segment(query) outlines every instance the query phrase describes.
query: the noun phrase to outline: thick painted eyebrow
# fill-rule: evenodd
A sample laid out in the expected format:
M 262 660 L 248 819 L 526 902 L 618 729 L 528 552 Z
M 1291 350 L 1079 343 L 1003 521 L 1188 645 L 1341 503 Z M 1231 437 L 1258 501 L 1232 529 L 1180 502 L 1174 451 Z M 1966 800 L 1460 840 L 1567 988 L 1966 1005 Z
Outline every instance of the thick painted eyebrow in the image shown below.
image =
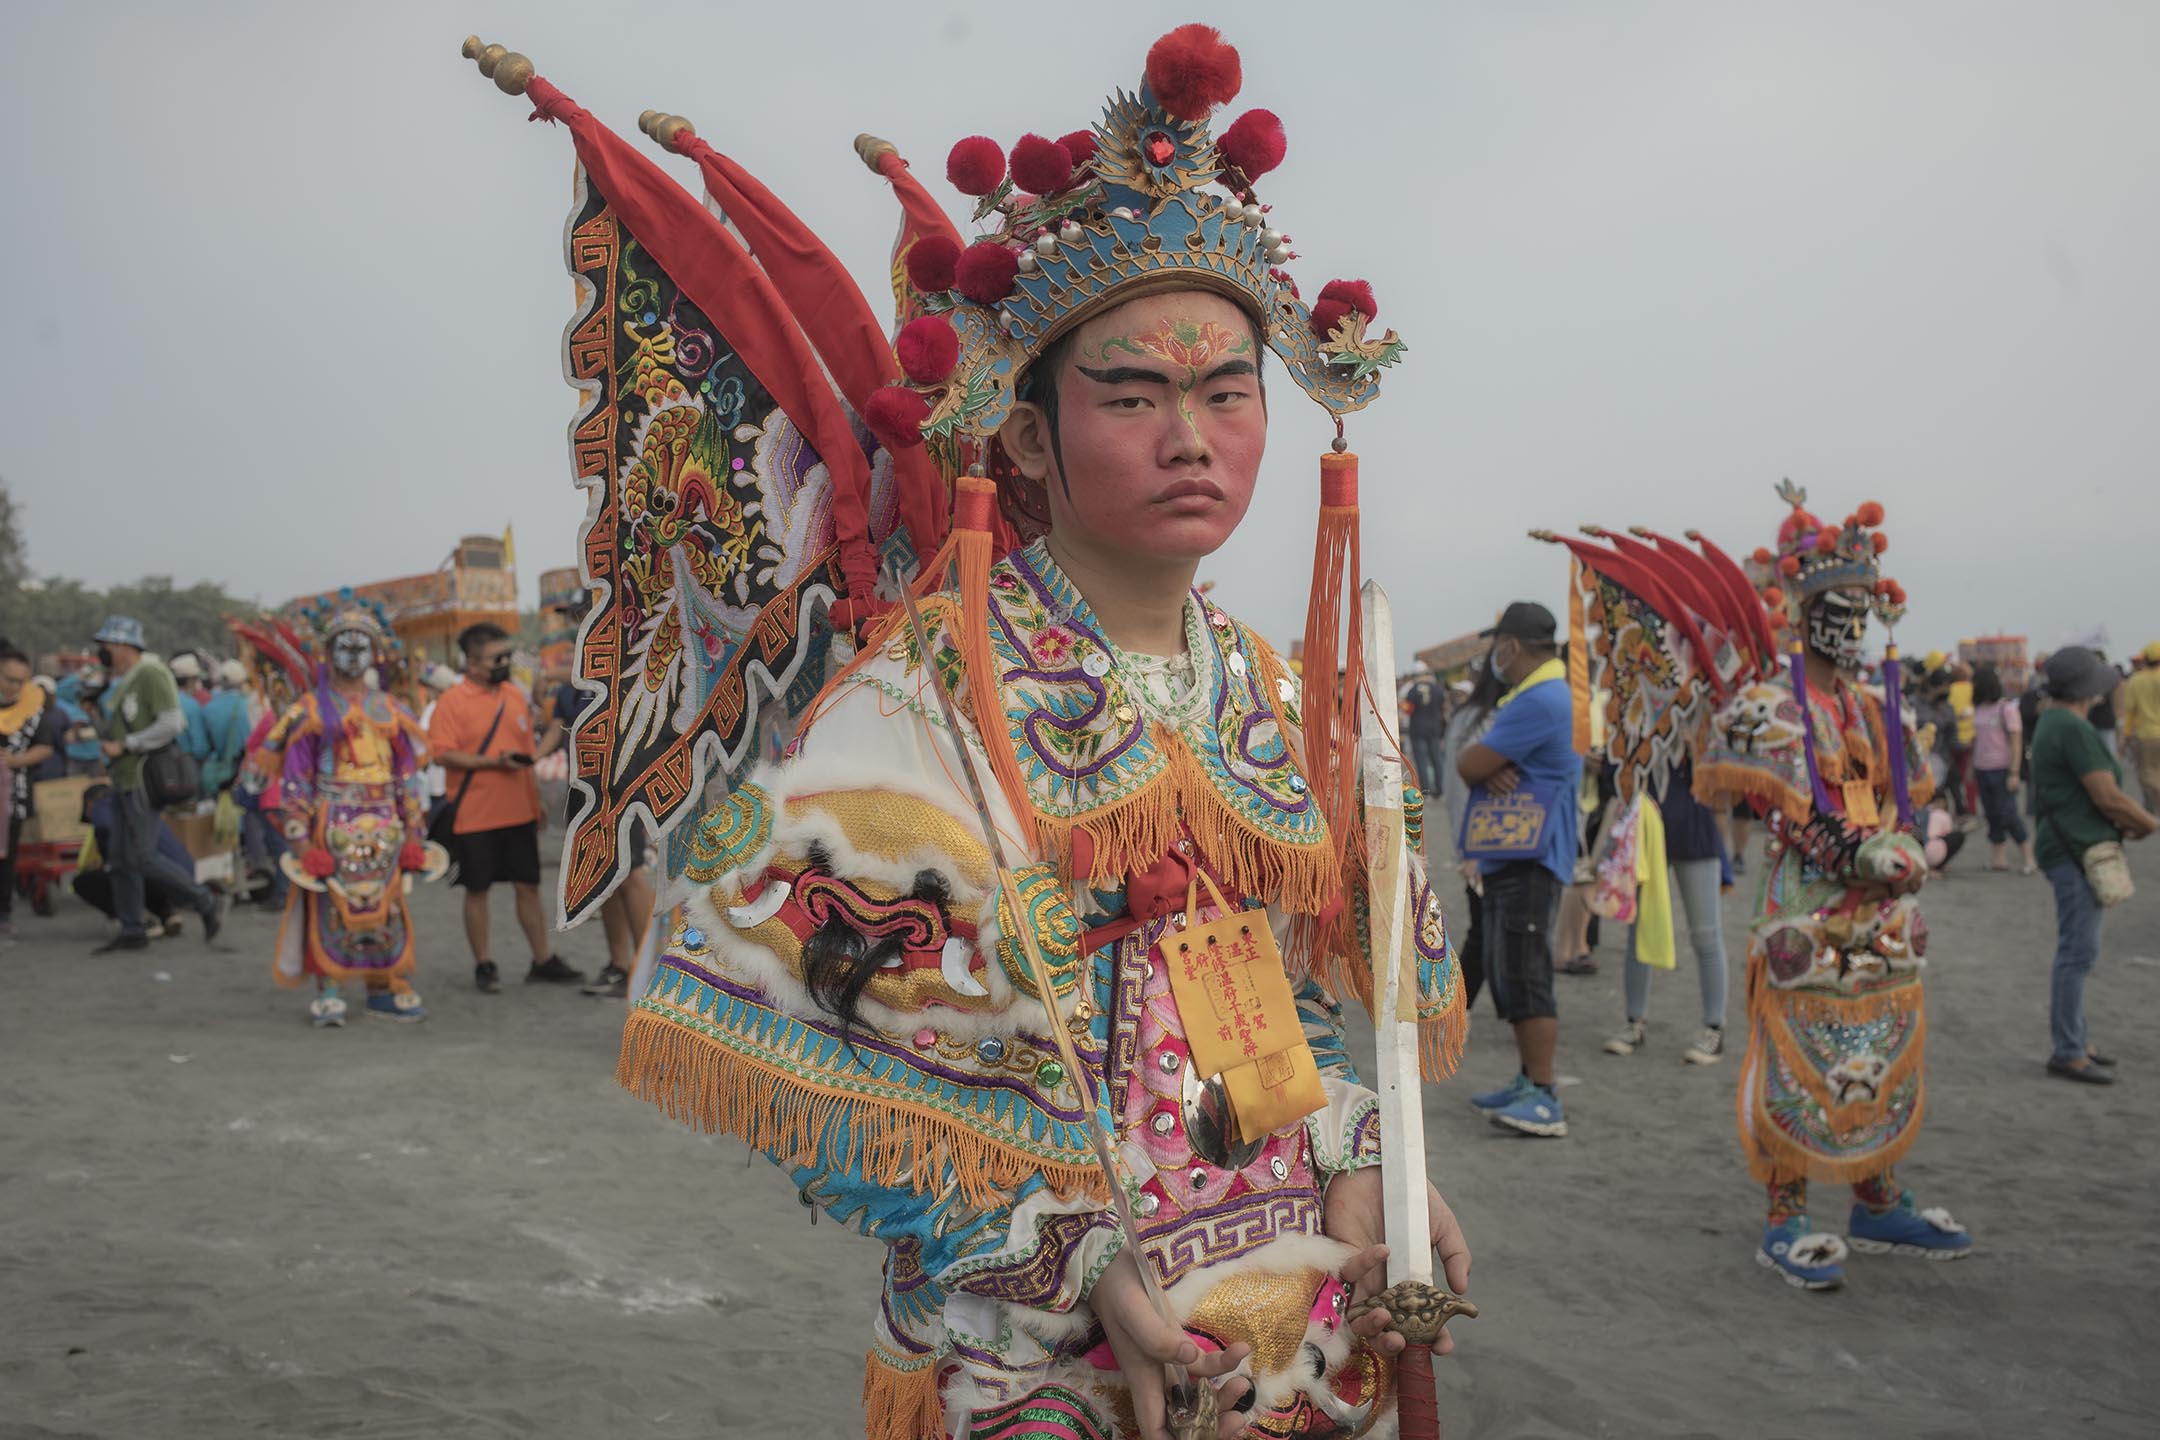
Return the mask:
M 1249 360 L 1237 359 L 1226 362 L 1209 372 L 1205 379 L 1209 380 L 1237 376 L 1255 376 L 1259 373 L 1256 365 Z
M 1112 385 L 1131 383 L 1147 383 L 1166 385 L 1170 384 L 1168 377 L 1160 372 L 1138 367 L 1118 367 L 1100 370 L 1077 364 L 1074 368 L 1087 377 L 1101 384 Z

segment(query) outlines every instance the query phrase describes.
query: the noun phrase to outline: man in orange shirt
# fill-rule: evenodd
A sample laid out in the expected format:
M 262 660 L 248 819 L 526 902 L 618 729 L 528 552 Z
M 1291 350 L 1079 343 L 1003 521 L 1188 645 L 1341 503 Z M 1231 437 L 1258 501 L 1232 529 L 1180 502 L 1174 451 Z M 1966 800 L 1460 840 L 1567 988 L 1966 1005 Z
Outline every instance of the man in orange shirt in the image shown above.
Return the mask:
M 585 977 L 552 953 L 539 893 L 538 829 L 542 813 L 533 767 L 535 752 L 531 701 L 510 679 L 511 643 L 504 629 L 483 622 L 467 628 L 458 639 L 465 661 L 465 677 L 437 700 L 429 726 L 430 749 L 449 775 L 449 805 L 455 808 L 453 853 L 465 893 L 464 925 L 475 962 L 475 984 L 483 994 L 500 991 L 499 969 L 489 955 L 488 890 L 504 881 L 514 886 L 518 921 L 532 949 L 527 982 L 577 983 Z

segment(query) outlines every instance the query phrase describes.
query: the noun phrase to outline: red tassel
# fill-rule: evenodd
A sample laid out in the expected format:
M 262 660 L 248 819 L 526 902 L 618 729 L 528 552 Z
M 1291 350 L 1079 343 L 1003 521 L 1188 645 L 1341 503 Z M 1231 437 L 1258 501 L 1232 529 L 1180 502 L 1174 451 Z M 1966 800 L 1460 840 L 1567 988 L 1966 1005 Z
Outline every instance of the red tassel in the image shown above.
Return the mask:
M 1358 716 L 1366 682 L 1363 651 L 1357 457 L 1345 451 L 1321 456 L 1321 503 L 1303 649 L 1303 760 L 1311 797 L 1329 828 L 1340 877 L 1363 872 L 1365 848 L 1358 803 L 1359 759 L 1357 752 Z M 1370 993 L 1370 974 L 1355 958 L 1345 910 L 1331 923 L 1316 924 L 1308 931 L 1313 971 L 1332 975 L 1339 996 L 1346 990 L 1364 1000 Z
M 965 675 L 964 703 L 971 712 L 990 765 L 1018 821 L 1032 830 L 1035 815 L 1007 727 L 1002 705 L 1002 672 L 990 640 L 988 586 L 995 546 L 996 484 L 983 476 L 965 475 L 957 479 L 950 551 L 961 605 L 957 638 Z M 934 657 L 925 656 L 925 665 L 935 664 Z

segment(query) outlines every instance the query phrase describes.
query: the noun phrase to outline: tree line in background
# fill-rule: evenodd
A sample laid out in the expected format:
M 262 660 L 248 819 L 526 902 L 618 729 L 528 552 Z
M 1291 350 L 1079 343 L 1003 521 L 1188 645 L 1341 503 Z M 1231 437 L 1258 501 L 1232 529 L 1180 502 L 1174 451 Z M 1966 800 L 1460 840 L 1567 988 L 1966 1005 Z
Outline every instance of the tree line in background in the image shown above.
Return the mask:
M 255 617 L 265 608 L 257 601 L 232 594 L 219 584 L 205 581 L 182 587 L 169 576 L 149 576 L 130 584 L 98 589 L 64 577 L 38 577 L 32 572 L 21 513 L 4 480 L 0 480 L 0 634 L 39 663 L 54 652 L 93 649 L 91 637 L 106 616 L 125 613 L 143 621 L 152 650 L 167 657 L 188 649 L 214 655 L 232 655 L 235 646 L 224 620 L 229 616 Z M 521 644 L 536 652 L 541 628 L 537 611 L 521 613 Z
M 100 590 L 68 577 L 37 577 L 32 571 L 21 513 L 4 481 L 0 481 L 0 633 L 30 656 L 34 664 L 56 651 L 92 649 L 91 637 L 107 614 L 130 614 L 144 622 L 153 651 L 167 656 L 189 648 L 215 654 L 230 653 L 233 642 L 224 622 L 227 615 L 255 616 L 263 608 L 254 600 L 236 596 L 211 581 L 181 587 L 169 576 L 149 576 L 130 584 Z

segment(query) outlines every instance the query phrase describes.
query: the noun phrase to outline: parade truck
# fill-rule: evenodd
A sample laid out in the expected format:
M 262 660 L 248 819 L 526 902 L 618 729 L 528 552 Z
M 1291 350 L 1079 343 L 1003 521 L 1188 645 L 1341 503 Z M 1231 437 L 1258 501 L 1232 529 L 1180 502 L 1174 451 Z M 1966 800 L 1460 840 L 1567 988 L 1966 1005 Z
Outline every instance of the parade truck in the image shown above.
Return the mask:
M 490 621 L 514 636 L 519 633 L 520 623 L 513 540 L 508 531 L 501 536 L 465 536 L 435 570 L 297 598 L 287 608 L 289 612 L 324 611 L 355 600 L 382 608 L 402 645 L 408 673 L 415 675 L 435 661 L 462 669 L 462 658 L 457 652 L 457 637 L 467 626 Z
M 2007 692 L 2013 694 L 2021 693 L 2029 683 L 2031 674 L 2026 635 L 1995 635 L 1963 639 L 1958 646 L 1959 659 L 1970 665 L 1993 664 Z

